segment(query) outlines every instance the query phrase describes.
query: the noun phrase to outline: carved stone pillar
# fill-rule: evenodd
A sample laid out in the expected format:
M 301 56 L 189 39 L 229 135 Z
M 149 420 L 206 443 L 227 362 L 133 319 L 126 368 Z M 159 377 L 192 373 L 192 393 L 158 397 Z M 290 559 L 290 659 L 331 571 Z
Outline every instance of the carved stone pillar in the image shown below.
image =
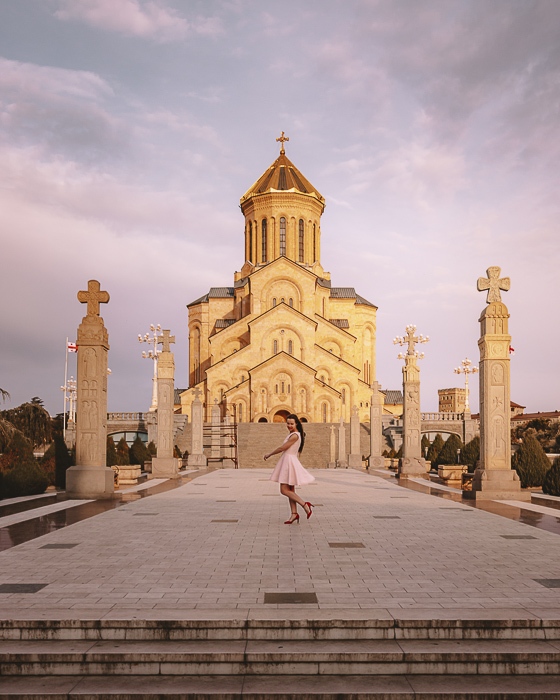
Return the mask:
M 196 388 L 193 393 L 195 397 L 191 405 L 191 448 L 188 459 L 188 467 L 194 466 L 198 467 L 203 466 L 207 466 L 207 460 L 203 450 L 203 406 L 199 397 L 202 393 L 200 389 Z
M 350 452 L 348 462 L 349 467 L 361 467 L 362 463 L 360 440 L 360 424 L 357 406 L 352 407 L 352 413 L 350 421 Z
M 341 467 L 347 468 L 348 464 L 346 450 L 346 438 L 345 427 L 344 422 L 341 416 L 338 431 L 338 466 Z
M 158 358 L 157 375 L 157 455 L 152 461 L 152 478 L 178 478 L 179 460 L 173 456 L 174 446 L 173 442 L 174 438 L 174 357 L 169 344 L 175 342 L 175 338 L 170 336 L 169 330 L 164 330 L 160 342 L 164 346 Z
M 330 425 L 330 460 L 328 464 L 328 468 L 336 468 L 336 429 L 334 425 Z
M 420 402 L 420 370 L 416 363 L 416 357 L 412 355 L 406 355 L 403 371 L 403 455 L 399 462 L 397 473 L 399 477 L 418 476 L 425 477 L 428 470 L 421 451 L 421 425 Z
M 369 468 L 385 468 L 385 459 L 382 454 L 383 445 L 382 420 L 384 400 L 384 396 L 381 392 L 378 382 L 373 382 L 372 387 L 372 393 L 370 405 L 370 447 Z
M 114 473 L 106 464 L 107 422 L 107 386 L 109 338 L 103 320 L 99 315 L 99 304 L 109 302 L 109 293 L 100 290 L 100 283 L 91 279 L 88 283 L 88 291 L 79 291 L 78 300 L 82 303 L 87 303 L 87 313 L 77 331 L 78 356 L 77 361 L 76 464 L 66 471 L 66 493 L 69 498 L 101 499 L 112 497 L 114 492 Z

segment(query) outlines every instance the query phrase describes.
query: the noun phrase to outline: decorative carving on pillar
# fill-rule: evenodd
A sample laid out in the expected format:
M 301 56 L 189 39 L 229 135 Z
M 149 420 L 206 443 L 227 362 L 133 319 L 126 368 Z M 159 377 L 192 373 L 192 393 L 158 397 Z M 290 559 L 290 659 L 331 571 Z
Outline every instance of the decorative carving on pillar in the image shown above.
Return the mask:
M 407 352 L 398 354 L 398 359 L 404 359 L 403 375 L 403 457 L 399 460 L 398 477 L 417 476 L 425 476 L 428 470 L 426 462 L 422 457 L 421 448 L 420 382 L 420 370 L 417 364 L 417 359 L 423 359 L 424 354 L 416 350 L 416 345 L 428 342 L 430 337 L 416 334 L 416 325 L 407 325 L 406 330 L 406 335 L 402 337 L 396 337 L 393 342 L 402 346 L 407 345 Z
M 385 459 L 382 454 L 383 439 L 382 430 L 382 419 L 384 399 L 384 395 L 381 393 L 379 383 L 375 381 L 371 384 L 372 394 L 370 404 L 370 454 L 368 467 L 373 468 L 384 468 L 385 464 Z
M 360 438 L 360 424 L 357 406 L 353 406 L 350 422 L 350 452 L 348 460 L 348 465 L 351 467 L 361 467 L 362 461 L 361 457 Z
M 178 478 L 179 460 L 173 456 L 174 422 L 174 356 L 170 349 L 170 344 L 175 343 L 175 337 L 170 335 L 170 330 L 163 330 L 162 335 L 158 337 L 158 343 L 163 346 L 158 358 L 157 369 L 157 420 L 158 424 L 157 441 L 157 455 L 152 461 L 152 477 Z
M 202 392 L 198 387 L 193 390 L 194 399 L 191 405 L 191 431 L 191 448 L 188 459 L 188 466 L 207 466 L 207 460 L 203 450 L 203 405 L 200 399 Z

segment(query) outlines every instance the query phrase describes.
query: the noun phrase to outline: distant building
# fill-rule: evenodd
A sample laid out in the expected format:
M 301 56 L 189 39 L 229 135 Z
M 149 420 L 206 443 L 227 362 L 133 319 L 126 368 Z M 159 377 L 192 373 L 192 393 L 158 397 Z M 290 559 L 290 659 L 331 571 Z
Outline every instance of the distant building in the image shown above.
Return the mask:
M 403 413 L 403 395 L 401 390 L 386 390 L 380 389 L 381 393 L 385 395 L 385 400 L 383 408 L 383 413 L 397 416 L 401 416 Z
M 466 392 L 464 388 L 448 388 L 438 390 L 439 412 L 448 413 L 463 413 L 465 409 Z
M 521 415 L 523 415 L 525 407 L 518 404 L 512 401 L 510 401 L 511 418 L 513 419 L 515 417 Z

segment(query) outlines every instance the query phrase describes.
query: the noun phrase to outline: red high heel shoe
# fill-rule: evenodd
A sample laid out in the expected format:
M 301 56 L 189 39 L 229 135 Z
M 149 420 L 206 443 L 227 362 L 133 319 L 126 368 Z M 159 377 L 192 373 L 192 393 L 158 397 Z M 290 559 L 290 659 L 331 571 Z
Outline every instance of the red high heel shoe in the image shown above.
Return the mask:
M 307 513 L 307 518 L 308 520 L 311 516 L 313 512 L 312 509 L 314 506 L 313 504 L 309 502 L 305 502 L 304 506 L 308 506 L 309 508 L 309 513 Z
M 299 514 L 295 513 L 297 514 L 292 515 L 290 519 L 284 522 L 284 524 L 291 524 L 295 522 L 298 524 L 299 524 Z

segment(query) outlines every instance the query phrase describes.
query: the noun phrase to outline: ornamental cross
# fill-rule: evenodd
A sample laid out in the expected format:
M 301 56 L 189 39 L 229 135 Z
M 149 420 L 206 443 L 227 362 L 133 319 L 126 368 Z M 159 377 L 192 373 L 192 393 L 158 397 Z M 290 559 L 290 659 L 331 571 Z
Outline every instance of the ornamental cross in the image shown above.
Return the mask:
M 510 277 L 500 278 L 501 268 L 497 266 L 487 268 L 487 272 L 488 278 L 479 278 L 477 282 L 477 291 L 483 291 L 488 290 L 486 303 L 501 302 L 501 297 L 500 290 L 507 291 L 510 289 Z
M 283 130 L 280 137 L 276 138 L 276 141 L 281 143 L 281 147 L 280 154 L 285 154 L 284 143 L 285 142 L 289 141 L 289 137 L 285 137 L 284 132 Z
M 195 399 L 196 400 L 200 400 L 199 398 L 202 394 L 204 392 L 202 392 L 199 387 L 195 388 L 193 392 Z
M 175 336 L 170 336 L 170 330 L 163 330 L 162 335 L 158 337 L 158 344 L 162 344 L 162 352 L 170 352 L 170 344 L 175 342 Z
M 393 342 L 394 344 L 398 344 L 402 346 L 408 344 L 407 355 L 412 356 L 416 355 L 422 359 L 423 355 L 418 354 L 415 350 L 415 345 L 418 343 L 424 343 L 429 341 L 429 337 L 424 337 L 421 333 L 419 336 L 415 336 L 416 329 L 415 325 L 410 324 L 406 328 L 406 336 L 402 337 L 396 337 Z M 400 354 L 398 359 L 402 359 Z
M 110 299 L 108 292 L 100 290 L 100 283 L 96 280 L 88 280 L 88 291 L 79 291 L 77 297 L 80 303 L 87 303 L 87 316 L 99 316 L 99 307 L 100 303 L 108 303 Z

